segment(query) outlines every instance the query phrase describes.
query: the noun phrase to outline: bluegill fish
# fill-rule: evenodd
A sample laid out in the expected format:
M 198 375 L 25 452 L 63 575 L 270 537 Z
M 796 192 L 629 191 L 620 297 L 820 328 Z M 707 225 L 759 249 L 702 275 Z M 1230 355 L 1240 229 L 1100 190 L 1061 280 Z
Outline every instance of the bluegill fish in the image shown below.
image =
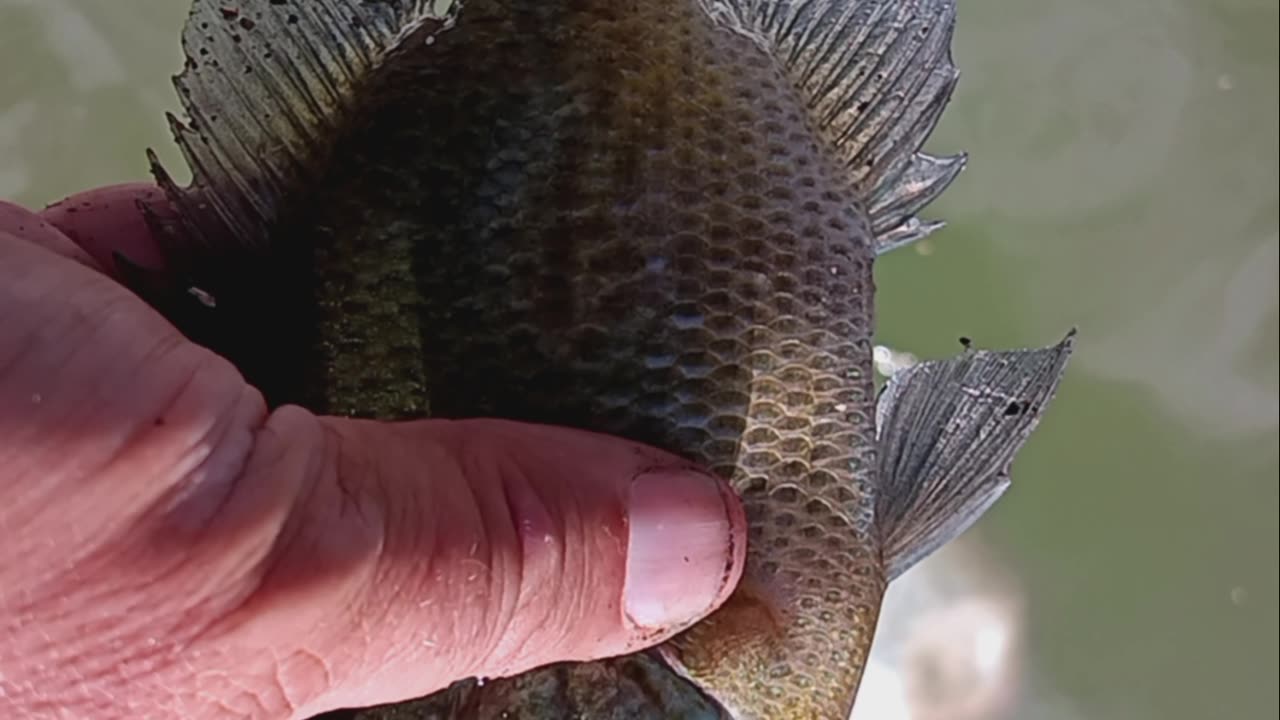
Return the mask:
M 603 662 L 559 665 L 511 678 L 466 682 L 415 703 L 361 711 L 365 718 L 738 718 L 742 720 L 844 720 L 854 701 L 887 582 L 974 522 L 1009 484 L 1008 468 L 1056 389 L 1072 344 L 1010 352 L 971 351 L 902 371 L 877 395 L 872 369 L 873 259 L 938 228 L 916 216 L 962 169 L 964 157 L 935 157 L 921 152 L 957 81 L 950 51 L 954 0 L 468 0 L 195 0 L 183 37 L 188 62 L 176 82 L 187 117 L 170 121 L 194 178 L 182 188 L 152 159 L 178 219 L 153 219 L 190 294 L 139 285 L 187 333 L 232 359 L 275 405 L 291 401 L 324 413 L 380 418 L 489 416 L 569 425 L 614 433 L 680 453 L 728 477 L 744 499 L 750 529 L 746 577 L 726 606 L 655 651 Z

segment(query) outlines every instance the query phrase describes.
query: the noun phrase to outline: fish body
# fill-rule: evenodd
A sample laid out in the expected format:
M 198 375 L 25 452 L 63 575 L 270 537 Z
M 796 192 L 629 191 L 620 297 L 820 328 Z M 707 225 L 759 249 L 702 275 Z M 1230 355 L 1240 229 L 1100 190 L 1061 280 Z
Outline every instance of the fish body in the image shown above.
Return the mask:
M 726 606 L 651 654 L 541 669 L 519 677 L 464 683 L 418 703 L 364 711 L 367 718 L 739 718 L 743 720 L 844 720 L 853 704 L 887 582 L 917 559 L 965 528 L 1007 487 L 1007 467 L 1055 389 L 1070 345 L 1009 353 L 972 352 L 902 374 L 877 402 L 872 367 L 875 256 L 935 229 L 914 215 L 952 180 L 964 161 L 919 153 L 955 82 L 948 49 L 954 8 L 949 0 L 654 0 L 471 0 L 463 6 L 408 0 L 264 0 L 227 6 L 196 0 L 184 36 L 189 63 L 177 82 L 189 117 L 172 123 L 194 176 L 181 188 L 157 165 L 157 176 L 179 213 L 175 224 L 156 220 L 193 285 L 215 301 L 179 311 L 183 329 L 233 360 L 274 404 L 299 403 L 317 412 L 379 419 L 485 416 L 561 424 L 618 434 L 681 454 L 729 478 L 746 505 L 749 533 L 745 579 Z

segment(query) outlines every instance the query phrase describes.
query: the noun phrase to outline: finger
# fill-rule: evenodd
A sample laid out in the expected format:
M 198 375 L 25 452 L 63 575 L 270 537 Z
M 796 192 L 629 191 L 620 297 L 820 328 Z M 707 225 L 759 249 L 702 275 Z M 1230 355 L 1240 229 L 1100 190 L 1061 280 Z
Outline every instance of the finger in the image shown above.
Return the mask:
M 333 707 L 376 704 L 423 695 L 467 675 L 506 675 L 550 662 L 616 655 L 666 638 L 721 603 L 741 573 L 744 539 L 742 510 L 723 484 L 656 450 L 587 433 L 490 421 L 389 424 L 321 418 L 291 407 L 265 417 L 261 399 L 226 362 L 192 345 L 119 285 L 72 262 L 0 233 L 0 517 L 7 539 L 0 546 L 0 587 L 23 588 L 21 593 L 0 593 L 0 705 L 34 717 L 33 706 L 107 717 L 118 700 L 152 714 L 199 718 L 215 708 L 238 716 L 303 717 Z
M 143 212 L 143 205 L 164 218 L 173 214 L 162 191 L 153 184 L 136 182 L 101 187 L 75 194 L 44 209 L 39 215 L 85 250 L 106 273 L 118 278 L 113 253 L 121 253 L 137 265 L 158 270 L 164 269 L 164 257 Z
M 140 541 L 136 530 L 188 491 L 211 488 L 197 478 L 226 475 L 225 463 L 242 464 L 254 428 L 265 414 L 261 401 L 226 363 L 186 342 L 142 302 L 106 276 L 39 246 L 24 220 L 22 238 L 0 231 L 0 529 L 0 683 L 0 717 L 113 717 L 120 711 L 102 700 L 104 690 L 130 699 L 131 689 L 113 680 L 146 676 L 147 665 L 164 665 L 148 652 L 171 652 L 174 645 L 156 640 L 174 620 L 171 599 L 134 591 L 140 584 L 173 568 L 191 529 Z M 107 576 L 127 567 L 117 583 Z
M 686 628 L 724 601 L 738 581 L 745 549 L 745 519 L 727 484 L 675 457 L 632 443 L 591 433 L 495 420 L 431 421 L 403 425 L 390 435 L 374 424 L 329 420 L 347 447 L 357 448 L 339 479 L 376 465 L 383 486 L 405 488 L 396 499 L 420 510 L 389 515 L 384 582 L 367 588 L 368 607 L 388 607 L 385 634 L 370 638 L 373 656 L 398 659 L 370 674 L 352 674 L 339 690 L 359 705 L 411 697 L 470 675 L 503 676 L 558 661 L 600 659 L 651 646 Z M 435 568 L 424 569 L 421 558 L 429 556 Z
M 15 204 L 0 200 L 0 232 L 28 243 L 34 244 L 96 270 L 101 269 L 93 257 L 86 251 L 71 240 L 56 227 L 37 214 Z
M 241 482 L 252 487 L 315 463 L 301 448 L 321 442 L 334 464 L 307 484 L 309 501 L 295 509 L 288 552 L 272 560 L 274 575 L 260 579 L 255 601 L 244 610 L 235 639 L 227 638 L 228 658 L 250 657 L 246 649 L 272 635 L 273 654 L 303 652 L 327 660 L 328 682 L 306 709 L 308 713 L 340 707 L 368 706 L 420 696 L 469 676 L 505 676 L 554 662 L 611 657 L 658 643 L 703 617 L 726 599 L 740 577 L 745 549 L 745 521 L 740 505 L 725 483 L 672 456 L 630 442 L 579 431 L 489 420 L 416 422 L 399 425 L 332 419 L 317 421 L 306 413 L 285 411 L 275 415 Z M 326 575 L 302 603 L 296 583 Z

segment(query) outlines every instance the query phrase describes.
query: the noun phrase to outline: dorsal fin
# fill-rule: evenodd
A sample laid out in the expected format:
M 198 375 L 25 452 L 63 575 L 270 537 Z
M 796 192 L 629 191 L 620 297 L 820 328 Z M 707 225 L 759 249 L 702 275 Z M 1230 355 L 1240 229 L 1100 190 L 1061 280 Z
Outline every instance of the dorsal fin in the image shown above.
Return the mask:
M 343 122 L 358 99 L 361 86 L 370 81 L 384 61 L 411 37 L 426 42 L 432 33 L 450 26 L 461 0 L 236 0 L 194 0 L 181 37 L 187 60 L 183 71 L 174 79 L 187 119 L 168 116 L 177 143 L 192 172 L 191 186 L 180 189 L 149 150 L 153 174 L 177 209 L 186 241 L 208 248 L 218 246 L 254 247 L 263 243 L 285 193 L 326 160 L 333 127 Z
M 938 158 L 920 151 L 949 100 L 959 75 L 949 55 L 955 19 L 955 0 L 702 0 L 715 17 L 764 44 L 780 61 L 807 102 L 814 122 L 853 176 L 872 222 L 878 254 L 920 239 L 943 224 L 918 220 L 916 213 L 942 193 L 966 163 L 964 154 Z
M 957 357 L 918 364 L 895 373 L 882 392 L 877 407 L 881 492 L 876 509 L 888 579 L 894 578 L 972 525 L 1010 486 L 1009 468 L 1018 452 L 1041 419 L 1062 378 L 1073 345 L 1074 329 L 1062 342 L 1049 348 L 1008 351 L 967 351 Z

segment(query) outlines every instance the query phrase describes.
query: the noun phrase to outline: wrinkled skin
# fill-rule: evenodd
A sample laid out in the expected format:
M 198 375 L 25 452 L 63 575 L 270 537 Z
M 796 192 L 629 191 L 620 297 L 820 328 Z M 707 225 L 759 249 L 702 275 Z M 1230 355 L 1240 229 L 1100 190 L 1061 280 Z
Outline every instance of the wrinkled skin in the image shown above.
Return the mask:
M 662 451 L 579 431 L 495 421 L 379 423 L 318 416 L 294 407 L 268 412 L 260 394 L 225 360 L 191 343 L 115 280 L 111 253 L 124 251 L 155 268 L 160 257 L 136 201 L 158 201 L 155 187 L 130 185 L 83 193 L 38 214 L 0 201 L 0 529 L 0 715 L 6 717 L 291 718 L 345 705 L 389 702 L 429 692 L 470 674 L 495 675 L 556 661 L 608 656 L 659 641 L 724 598 L 721 573 L 731 543 L 714 540 L 744 532 L 741 514 L 728 488 Z M 708 552 L 686 564 L 643 553 L 643 536 L 619 547 L 629 528 L 651 527 L 655 520 Z M 678 602 L 643 606 L 644 626 L 625 615 L 634 591 L 653 584 L 663 597 L 679 586 Z M 541 519 L 539 543 L 522 542 L 518 531 Z

